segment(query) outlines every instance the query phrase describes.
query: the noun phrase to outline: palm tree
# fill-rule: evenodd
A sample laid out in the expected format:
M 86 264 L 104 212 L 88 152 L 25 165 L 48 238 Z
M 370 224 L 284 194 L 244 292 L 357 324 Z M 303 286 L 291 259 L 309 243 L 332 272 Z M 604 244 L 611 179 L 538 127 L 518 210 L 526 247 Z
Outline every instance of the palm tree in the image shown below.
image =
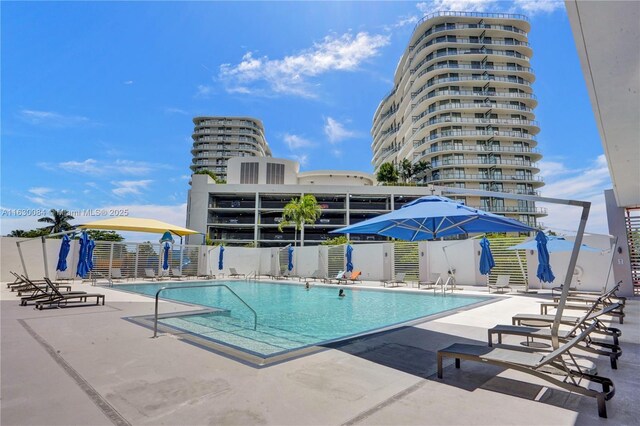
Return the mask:
M 40 222 L 51 224 L 52 225 L 42 228 L 46 230 L 50 233 L 57 233 L 63 231 L 69 230 L 73 227 L 67 222 L 74 219 L 67 210 L 62 210 L 50 209 L 51 217 L 43 217 L 37 220 Z
M 315 223 L 317 219 L 321 216 L 322 211 L 318 204 L 316 199 L 313 195 L 307 194 L 299 199 L 297 198 L 292 199 L 284 208 L 282 219 L 278 227 L 279 231 L 282 232 L 284 226 L 295 225 L 294 246 L 297 245 L 297 232 L 304 227 L 304 223 Z

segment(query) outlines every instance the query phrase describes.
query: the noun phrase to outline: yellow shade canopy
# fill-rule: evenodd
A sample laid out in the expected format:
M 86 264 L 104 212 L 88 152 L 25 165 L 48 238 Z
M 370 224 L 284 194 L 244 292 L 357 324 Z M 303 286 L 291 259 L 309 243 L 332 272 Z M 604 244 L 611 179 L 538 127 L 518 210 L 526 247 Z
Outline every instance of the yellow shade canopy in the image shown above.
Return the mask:
M 126 217 L 117 217 L 108 219 L 91 222 L 80 225 L 76 228 L 83 229 L 108 230 L 119 231 L 128 231 L 152 233 L 163 233 L 168 231 L 175 235 L 181 236 L 196 234 L 200 232 L 153 219 Z

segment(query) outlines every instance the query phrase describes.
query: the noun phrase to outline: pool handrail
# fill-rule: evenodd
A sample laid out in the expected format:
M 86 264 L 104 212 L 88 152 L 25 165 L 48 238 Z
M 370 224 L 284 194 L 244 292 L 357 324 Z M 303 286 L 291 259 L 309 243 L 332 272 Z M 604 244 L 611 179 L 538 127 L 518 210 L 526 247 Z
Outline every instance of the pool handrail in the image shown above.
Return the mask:
M 162 287 L 156 292 L 155 299 L 154 331 L 153 339 L 157 337 L 158 310 L 159 300 L 159 296 L 162 291 L 167 290 L 179 289 L 192 288 L 198 288 L 219 287 L 223 287 L 230 291 L 231 293 L 253 313 L 254 317 L 254 325 L 253 330 L 257 330 L 257 315 L 256 311 L 243 300 L 238 294 L 234 292 L 231 288 L 224 284 L 210 284 L 208 285 L 194 285 L 186 286 Z

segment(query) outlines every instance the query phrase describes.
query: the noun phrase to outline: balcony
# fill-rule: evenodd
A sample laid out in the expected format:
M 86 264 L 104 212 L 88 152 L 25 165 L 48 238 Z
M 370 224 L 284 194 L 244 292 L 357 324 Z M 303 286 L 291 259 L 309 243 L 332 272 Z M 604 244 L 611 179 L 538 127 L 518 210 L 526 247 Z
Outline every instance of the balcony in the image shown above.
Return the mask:
M 546 215 L 547 213 L 547 208 L 537 207 L 515 206 L 475 206 L 469 205 L 467 206 L 476 209 L 487 211 L 493 213 L 512 213 L 531 214 Z
M 429 108 L 420 114 L 412 117 L 412 122 L 416 122 L 422 118 L 428 115 L 442 111 L 449 111 L 453 110 L 455 111 L 467 109 L 473 110 L 480 109 L 506 109 L 533 114 L 533 109 L 525 106 L 500 103 L 482 102 L 484 103 L 451 103 Z M 538 125 L 536 121 L 535 123 L 536 127 Z
M 487 56 L 491 55 L 494 56 L 502 56 L 519 59 L 528 63 L 530 58 L 518 52 L 516 52 L 488 49 L 458 49 L 456 48 L 449 52 L 437 52 L 431 53 L 410 69 L 410 74 L 414 74 L 423 65 L 436 59 L 448 56 L 482 55 Z
M 481 165 L 485 166 L 488 165 L 492 166 L 501 165 L 509 165 L 538 168 L 537 167 L 536 163 L 531 161 L 523 160 L 493 159 L 472 158 L 470 159 L 444 159 L 441 161 L 431 161 L 431 168 L 436 168 L 444 166 L 469 165 Z
M 440 90 L 431 92 L 424 95 L 416 101 L 411 104 L 411 111 L 419 104 L 428 99 L 440 96 L 445 96 L 449 97 L 454 96 L 461 96 L 480 97 L 484 99 L 494 97 L 514 98 L 523 99 L 536 100 L 536 96 L 534 94 L 524 93 L 517 93 L 493 91 L 485 91 L 477 92 L 473 91 L 447 90 Z
M 493 65 L 481 66 L 466 64 L 436 64 L 426 68 L 418 73 L 415 77 L 416 80 L 425 74 L 429 72 L 441 69 L 459 69 L 477 71 L 488 71 L 521 72 L 525 72 L 533 74 L 533 69 L 529 67 L 517 66 L 495 66 Z
M 432 118 L 420 126 L 412 129 L 412 135 L 424 128 L 432 125 L 444 123 L 458 123 L 476 125 L 497 125 L 520 126 L 538 127 L 538 122 L 533 120 L 509 119 L 477 118 L 455 117 L 442 117 L 440 118 Z
M 502 40 L 497 40 L 475 39 L 463 38 L 454 36 L 456 39 L 452 39 L 440 40 L 434 39 L 422 45 L 414 51 L 413 57 L 415 57 L 419 52 L 428 47 L 433 45 L 450 43 L 451 44 L 477 44 L 491 46 L 493 45 L 498 46 L 521 46 L 525 47 L 530 48 L 530 43 L 517 40 L 510 41 Z
M 489 75 L 491 76 L 473 77 L 449 77 L 436 79 L 433 81 L 425 84 L 416 91 L 411 93 L 411 99 L 413 99 L 419 94 L 426 89 L 439 84 L 451 82 L 468 82 L 466 81 L 476 82 L 481 84 L 489 82 L 505 82 L 513 84 L 519 84 L 527 86 L 531 86 L 531 83 L 521 78 L 495 77 L 497 76 Z
M 493 175 L 493 176 L 482 174 L 458 173 L 442 173 L 436 176 L 429 176 L 425 177 L 425 182 L 428 183 L 446 180 L 462 180 L 485 181 L 514 181 L 537 182 L 543 182 L 542 177 L 522 175 Z
M 503 137 L 530 140 L 535 142 L 535 138 L 533 135 L 520 132 L 508 131 L 465 130 L 452 130 L 426 136 L 419 140 L 414 140 L 414 148 L 417 148 L 427 142 L 448 137 Z
M 457 23 L 455 24 L 443 24 L 432 26 L 427 30 L 417 39 L 413 45 L 409 46 L 409 51 L 411 51 L 425 38 L 432 34 L 446 31 L 450 31 L 472 29 L 488 29 L 506 31 L 512 32 L 526 36 L 528 33 L 514 26 L 510 26 L 491 24 L 465 24 Z M 416 25 L 416 29 L 425 21 L 434 17 L 445 16 L 439 14 L 444 12 L 438 12 L 426 16 L 419 21 Z M 524 17 L 527 20 L 523 15 L 519 15 Z

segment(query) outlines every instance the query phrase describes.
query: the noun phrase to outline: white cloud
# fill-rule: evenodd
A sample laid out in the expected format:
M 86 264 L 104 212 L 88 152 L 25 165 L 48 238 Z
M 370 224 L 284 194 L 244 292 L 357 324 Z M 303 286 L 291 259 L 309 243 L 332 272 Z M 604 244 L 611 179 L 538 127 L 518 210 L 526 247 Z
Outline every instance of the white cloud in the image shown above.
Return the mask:
M 227 91 L 233 93 L 250 93 L 268 95 L 273 93 L 294 95 L 308 97 L 313 97 L 308 80 L 313 77 L 332 71 L 355 71 L 362 62 L 377 55 L 382 47 L 386 46 L 389 42 L 389 36 L 371 34 L 360 32 L 354 36 L 349 33 L 338 36 L 333 35 L 327 36 L 319 43 L 315 43 L 312 47 L 294 55 L 287 56 L 281 59 L 270 59 L 266 56 L 254 57 L 253 51 L 244 54 L 240 63 L 236 65 L 224 64 L 220 66 L 219 78 L 225 85 Z M 260 84 L 266 85 L 266 87 L 251 87 Z
M 117 187 L 112 189 L 112 193 L 118 196 L 123 196 L 129 194 L 141 194 L 141 190 L 145 189 L 154 181 L 150 180 L 140 180 L 136 181 L 116 181 L 110 182 Z
M 179 108 L 171 107 L 167 107 L 169 108 L 165 108 L 165 113 L 169 114 L 173 114 L 190 115 L 190 113 L 189 112 Z
M 127 80 L 123 82 L 123 84 L 128 85 L 132 85 L 134 83 L 133 80 Z
M 214 92 L 214 90 L 212 86 L 206 85 L 199 85 L 198 84 L 197 89 L 195 96 L 197 98 L 209 98 Z
M 65 115 L 50 111 L 24 109 L 19 112 L 22 119 L 23 119 L 31 124 L 38 125 L 43 125 L 55 127 L 71 127 L 73 126 L 90 124 L 91 120 L 87 117 L 75 115 Z
M 357 136 L 357 132 L 346 129 L 343 124 L 334 119 L 328 116 L 325 121 L 324 132 L 328 138 L 330 143 L 334 144 L 346 139 L 352 138 Z
M 308 147 L 314 144 L 309 140 L 304 138 L 297 135 L 290 134 L 286 133 L 283 137 L 284 142 L 286 143 L 290 150 L 296 150 L 304 147 Z
M 426 14 L 442 11 L 477 12 L 498 12 L 521 13 L 530 16 L 540 13 L 552 13 L 564 7 L 563 0 L 514 0 L 510 2 L 497 0 L 432 0 L 430 1 L 418 3 L 416 6 L 418 10 Z
M 54 164 L 50 163 L 39 163 L 38 165 L 44 169 L 53 171 L 62 170 L 71 173 L 77 173 L 95 176 L 106 175 L 114 175 L 118 174 L 123 175 L 142 176 L 159 169 L 170 169 L 171 166 L 164 164 L 118 159 L 112 162 L 95 160 L 90 158 L 82 161 L 71 160 Z
M 592 232 L 603 233 L 608 233 L 608 229 L 603 191 L 612 187 L 605 156 L 600 154 L 588 167 L 581 169 L 572 169 L 559 162 L 541 162 L 541 175 L 545 177 L 546 185 L 541 188 L 541 195 L 546 197 L 587 201 L 592 203 L 587 229 Z M 548 216 L 541 219 L 545 226 L 551 229 L 566 230 L 577 230 L 580 209 L 562 205 L 550 204 L 540 204 L 548 209 Z
M 53 191 L 51 188 L 41 187 L 33 187 L 35 188 L 31 188 L 27 191 L 33 194 L 38 196 L 42 196 Z
M 290 158 L 291 158 L 299 163 L 301 167 L 303 167 L 307 165 L 309 161 L 308 155 L 306 154 L 295 154 L 290 156 Z

